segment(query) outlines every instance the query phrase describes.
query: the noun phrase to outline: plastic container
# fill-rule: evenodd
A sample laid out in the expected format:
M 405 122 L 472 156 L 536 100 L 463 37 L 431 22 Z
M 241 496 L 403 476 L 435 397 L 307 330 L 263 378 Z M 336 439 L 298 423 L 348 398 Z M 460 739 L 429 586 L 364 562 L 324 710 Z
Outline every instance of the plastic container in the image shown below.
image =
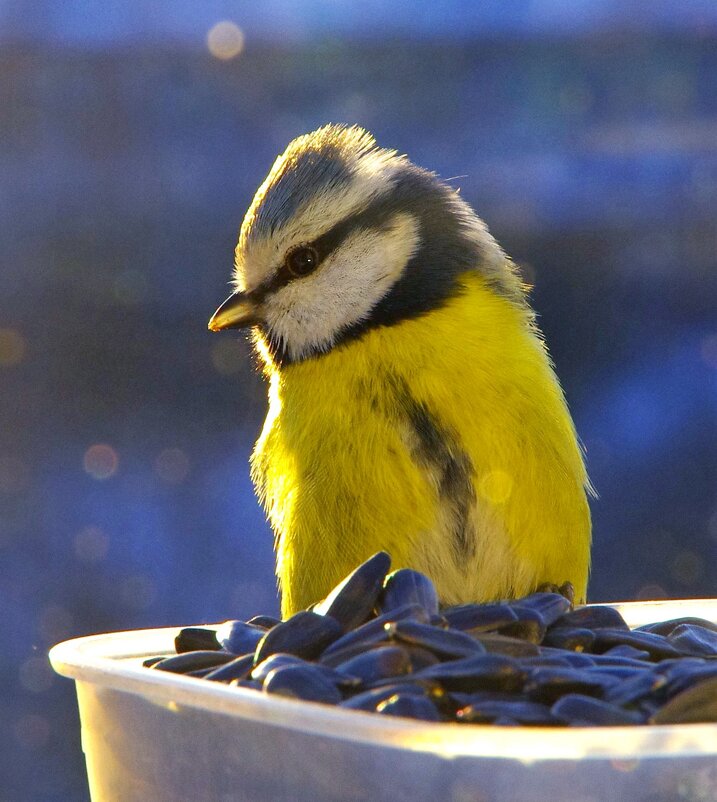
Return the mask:
M 172 651 L 177 627 L 83 637 L 57 645 L 49 654 L 54 669 L 76 681 L 90 789 L 94 802 L 172 801 L 186 802 L 320 800 L 468 802 L 677 802 L 681 800 L 717 801 L 717 724 L 562 729 L 425 723 L 295 701 L 141 667 L 143 657 Z M 690 615 L 717 620 L 717 599 L 615 604 L 631 626 Z

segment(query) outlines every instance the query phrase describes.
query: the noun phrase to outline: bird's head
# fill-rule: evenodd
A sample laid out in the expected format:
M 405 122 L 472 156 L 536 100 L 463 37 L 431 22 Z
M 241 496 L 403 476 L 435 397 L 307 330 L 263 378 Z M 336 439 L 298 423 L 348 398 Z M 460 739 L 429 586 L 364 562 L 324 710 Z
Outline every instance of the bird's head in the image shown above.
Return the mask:
M 379 148 L 372 136 L 361 128 L 329 125 L 294 140 L 277 160 L 257 192 L 242 224 L 235 254 L 234 293 L 220 306 L 208 324 L 212 331 L 253 326 L 260 354 L 279 364 L 316 356 L 376 325 L 390 325 L 433 310 L 461 290 L 460 275 L 477 269 L 496 290 L 522 303 L 522 288 L 505 256 L 481 222 L 454 189 L 394 151 Z

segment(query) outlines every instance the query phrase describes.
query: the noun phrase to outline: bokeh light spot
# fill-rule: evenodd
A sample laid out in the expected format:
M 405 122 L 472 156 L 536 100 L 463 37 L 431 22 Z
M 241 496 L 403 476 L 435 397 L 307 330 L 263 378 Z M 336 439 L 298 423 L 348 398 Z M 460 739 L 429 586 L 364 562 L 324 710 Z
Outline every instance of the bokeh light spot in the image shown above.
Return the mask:
M 15 724 L 15 735 L 18 742 L 24 747 L 31 749 L 42 749 L 46 744 L 50 734 L 50 725 L 47 718 L 38 714 L 31 713 L 21 717 Z
M 8 456 L 6 457 L 0 457 L 0 492 L 10 495 L 17 494 L 21 492 L 27 488 L 30 482 L 30 470 L 28 465 L 22 460 L 15 457 Z
M 702 341 L 701 346 L 701 355 L 703 360 L 709 367 L 717 369 L 717 334 L 707 335 Z
M 189 473 L 190 465 L 189 460 L 185 452 L 178 448 L 168 448 L 161 451 L 158 455 L 155 461 L 154 466 L 155 471 L 162 480 L 170 484 L 178 484 L 185 480 Z
M 9 328 L 0 328 L 0 366 L 4 367 L 8 367 L 16 365 L 23 361 L 26 353 L 26 342 L 23 336 L 17 330 Z
M 221 60 L 228 60 L 234 58 L 242 52 L 244 45 L 244 35 L 241 29 L 233 22 L 226 20 L 214 25 L 209 31 L 207 37 L 207 44 L 211 55 Z
M 501 504 L 507 501 L 512 491 L 513 481 L 512 477 L 506 472 L 500 469 L 494 469 L 485 474 L 481 479 L 479 485 L 479 493 L 485 499 L 494 504 Z
M 245 357 L 245 349 L 241 341 L 224 338 L 219 340 L 212 346 L 211 353 L 211 357 L 213 365 L 216 371 L 223 375 L 230 375 L 238 373 L 242 368 Z
M 118 454 L 110 445 L 99 443 L 89 447 L 85 453 L 83 462 L 85 471 L 93 478 L 97 480 L 105 480 L 113 476 L 117 471 L 119 464 Z
M 109 546 L 109 537 L 103 530 L 93 524 L 85 527 L 76 534 L 74 540 L 74 550 L 77 558 L 84 562 L 93 563 L 100 562 L 106 557 Z
M 637 591 L 636 598 L 637 601 L 655 600 L 668 598 L 668 594 L 663 587 L 656 583 L 648 583 L 643 586 Z
M 672 566 L 672 575 L 678 581 L 687 585 L 693 584 L 702 577 L 704 566 L 703 560 L 697 553 L 687 550 L 678 553 L 675 557 Z
M 38 623 L 38 630 L 44 641 L 49 644 L 53 645 L 65 639 L 71 635 L 71 631 L 74 621 L 72 614 L 62 606 L 54 604 L 50 604 L 43 609 L 40 615 Z
M 135 610 L 141 610 L 145 609 L 151 605 L 156 597 L 156 588 L 150 577 L 143 575 L 133 575 L 123 580 L 120 586 L 120 596 L 123 603 L 128 607 Z
M 49 689 L 52 685 L 54 681 L 54 674 L 47 659 L 44 655 L 31 657 L 22 663 L 19 668 L 19 680 L 23 688 L 34 693 L 40 693 Z

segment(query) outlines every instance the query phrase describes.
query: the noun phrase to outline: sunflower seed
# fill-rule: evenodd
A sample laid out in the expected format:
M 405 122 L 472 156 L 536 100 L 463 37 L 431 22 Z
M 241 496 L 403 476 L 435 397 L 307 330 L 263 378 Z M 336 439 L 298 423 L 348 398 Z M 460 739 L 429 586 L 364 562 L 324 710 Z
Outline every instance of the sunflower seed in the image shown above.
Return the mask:
M 395 694 L 400 693 L 406 695 L 413 695 L 424 696 L 428 693 L 427 689 L 424 685 L 414 682 L 408 682 L 404 683 L 394 683 L 385 685 L 358 693 L 341 702 L 339 706 L 351 709 L 370 711 L 375 711 L 377 705 Z
M 411 569 L 404 568 L 393 572 L 386 577 L 383 590 L 379 599 L 377 608 L 380 613 L 385 613 L 409 604 L 416 604 L 425 610 L 428 616 L 438 614 L 439 607 L 437 594 L 432 581 L 423 574 Z
M 312 612 L 302 611 L 267 631 L 256 646 L 255 661 L 257 665 L 270 655 L 279 652 L 289 653 L 307 659 L 318 657 L 325 648 L 342 634 L 341 625 L 329 615 L 323 615 Z
M 682 623 L 672 630 L 666 640 L 681 653 L 693 656 L 717 656 L 717 632 L 700 625 Z
M 619 706 L 632 705 L 662 689 L 667 683 L 666 678 L 658 673 L 650 670 L 645 670 L 632 677 L 607 688 L 604 694 L 604 700 L 608 702 Z
M 348 633 L 344 634 L 325 649 L 321 656 L 322 661 L 344 650 L 357 644 L 364 644 L 366 649 L 379 642 L 384 642 L 389 638 L 384 625 L 403 620 L 414 620 L 420 623 L 428 623 L 428 617 L 421 606 L 413 604 L 409 604 L 391 611 L 372 619 Z
M 684 624 L 700 626 L 714 632 L 717 632 L 717 624 L 706 619 L 695 617 L 682 617 L 680 618 L 648 624 L 636 628 L 637 631 L 645 631 L 654 634 L 666 636 L 670 635 L 677 627 Z
M 482 645 L 486 652 L 491 653 L 514 657 L 524 657 L 526 658 L 538 656 L 540 652 L 537 645 L 529 641 L 498 634 L 481 632 L 476 634 L 472 629 L 465 632 L 472 637 Z
M 557 700 L 551 708 L 551 715 L 557 719 L 573 726 L 614 726 L 644 723 L 645 716 L 635 711 L 629 711 L 615 705 L 582 694 L 570 693 Z
M 507 718 L 519 724 L 530 725 L 553 725 L 557 723 L 548 706 L 539 703 L 520 700 L 514 701 L 487 700 L 475 702 L 457 712 L 456 719 L 461 722 L 468 723 L 498 723 L 497 720 Z
M 205 675 L 205 678 L 213 681 L 226 682 L 230 682 L 234 680 L 243 680 L 248 678 L 252 669 L 254 654 L 250 653 L 232 660 L 217 668 L 212 669 L 209 673 Z
M 219 626 L 216 632 L 216 638 L 222 649 L 237 655 L 243 655 L 254 652 L 259 642 L 266 634 L 266 630 L 237 620 L 229 620 Z
M 175 649 L 178 654 L 198 650 L 217 650 L 221 648 L 214 630 L 203 627 L 187 627 L 180 630 L 174 641 Z
M 247 620 L 246 624 L 259 627 L 267 630 L 272 628 L 281 622 L 281 620 L 271 616 L 263 615 L 257 615 Z
M 326 678 L 322 672 L 312 665 L 308 664 L 285 665 L 272 670 L 266 677 L 262 686 L 265 693 L 283 696 L 328 704 L 338 704 L 342 699 L 342 695 L 336 686 Z
M 378 704 L 376 710 L 379 714 L 404 717 L 428 721 L 440 721 L 441 717 L 434 703 L 428 698 L 416 695 L 399 692 Z
M 593 645 L 594 651 L 598 653 L 606 651 L 612 647 L 623 644 L 648 652 L 653 660 L 659 660 L 667 658 L 680 656 L 681 652 L 669 643 L 666 638 L 646 632 L 630 631 L 624 631 L 620 629 L 606 628 L 600 628 L 595 631 L 595 641 Z
M 499 655 L 482 654 L 463 659 L 455 660 L 430 667 L 416 674 L 416 678 L 437 681 L 447 690 L 467 692 L 483 690 L 513 691 L 521 690 L 529 673 L 514 659 Z
M 391 563 L 390 556 L 385 552 L 379 552 L 358 567 L 333 589 L 329 595 L 315 606 L 314 611 L 319 614 L 330 616 L 339 622 L 344 631 L 350 631 L 366 621 L 374 608 L 382 591 L 383 583 Z
M 464 604 L 444 609 L 443 614 L 451 628 L 464 631 L 470 630 L 471 634 L 482 632 L 497 632 L 500 628 L 508 625 L 513 622 L 517 621 L 518 617 L 512 608 L 507 604 Z
M 390 678 L 411 672 L 411 663 L 410 658 L 406 650 L 397 646 L 387 646 L 378 648 L 357 656 L 337 666 L 336 670 L 359 678 L 365 684 L 369 684 L 381 679 Z
M 604 606 L 585 606 L 573 610 L 564 614 L 554 622 L 554 626 L 569 626 L 590 629 L 607 628 L 629 630 L 628 626 L 619 612 L 615 608 Z
M 592 630 L 584 628 L 557 626 L 549 628 L 543 640 L 543 644 L 549 646 L 580 652 L 585 651 L 589 651 L 593 644 L 596 636 Z
M 529 700 L 550 704 L 554 703 L 558 698 L 566 694 L 575 693 L 593 696 L 601 696 L 607 688 L 619 682 L 616 678 L 578 669 L 544 668 L 536 668 L 530 673 L 523 690 Z
M 498 630 L 499 634 L 525 640 L 535 644 L 541 643 L 546 633 L 547 626 L 541 614 L 538 610 L 516 604 L 511 607 L 516 616 L 516 620 L 502 627 Z
M 655 724 L 672 724 L 717 722 L 717 676 L 712 676 L 694 684 L 672 698 L 660 709 L 651 716 L 650 723 Z
M 510 603 L 514 610 L 517 607 L 531 609 L 540 614 L 541 618 L 546 626 L 550 626 L 565 614 L 572 608 L 571 602 L 564 596 L 559 593 L 543 592 L 537 592 Z M 519 612 L 517 617 L 521 618 Z
M 178 655 L 165 658 L 156 663 L 152 667 L 153 669 L 185 674 L 192 671 L 218 666 L 231 661 L 235 658 L 235 655 L 220 651 L 210 650 L 196 650 L 198 651 L 186 652 Z
M 386 632 L 392 640 L 419 646 L 427 649 L 443 659 L 459 658 L 486 652 L 484 647 L 471 637 L 462 632 L 455 630 L 444 630 L 411 621 L 401 621 L 385 625 Z

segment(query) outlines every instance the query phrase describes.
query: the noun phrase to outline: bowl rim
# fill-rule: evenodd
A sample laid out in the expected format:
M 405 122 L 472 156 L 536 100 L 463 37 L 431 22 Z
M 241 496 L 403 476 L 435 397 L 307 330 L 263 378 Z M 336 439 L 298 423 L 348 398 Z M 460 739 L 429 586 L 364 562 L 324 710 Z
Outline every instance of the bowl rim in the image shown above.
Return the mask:
M 132 630 L 86 636 L 59 643 L 49 651 L 50 662 L 57 673 L 75 680 L 79 687 L 92 685 L 145 697 L 149 702 L 177 709 L 184 706 L 319 736 L 440 755 L 448 758 L 469 757 L 514 759 L 526 764 L 538 761 L 588 759 L 612 760 L 627 772 L 635 759 L 717 755 L 717 724 L 646 725 L 642 726 L 551 728 L 522 726 L 516 727 L 424 722 L 267 695 L 253 690 L 207 682 L 202 679 L 146 669 L 140 660 L 156 654 L 173 653 L 173 639 L 181 627 L 165 627 L 156 629 Z M 609 603 L 621 612 L 630 626 L 693 615 L 717 621 L 717 598 Z

